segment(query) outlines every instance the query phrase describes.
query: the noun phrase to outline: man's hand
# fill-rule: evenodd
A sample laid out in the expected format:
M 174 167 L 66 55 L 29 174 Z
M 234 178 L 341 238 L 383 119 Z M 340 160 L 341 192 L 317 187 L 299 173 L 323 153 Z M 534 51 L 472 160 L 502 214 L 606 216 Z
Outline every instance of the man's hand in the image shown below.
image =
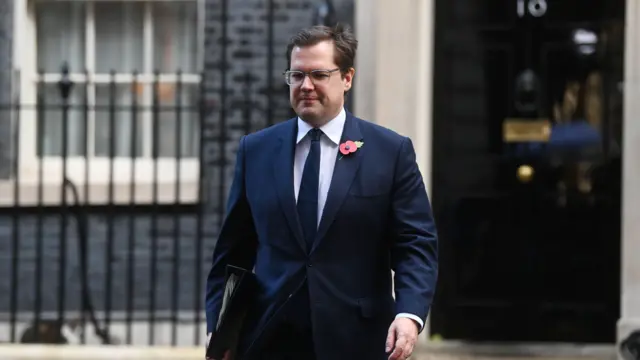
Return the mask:
M 390 353 L 389 360 L 404 360 L 410 357 L 413 351 L 418 335 L 419 329 L 417 323 L 411 319 L 400 317 L 393 321 L 389 329 L 386 344 L 386 352 Z
M 223 355 L 225 356 L 221 359 L 215 359 L 208 357 L 206 357 L 206 360 L 230 360 L 230 352 L 229 350 Z M 206 346 L 208 348 L 209 343 L 211 339 L 212 333 L 210 333 L 207 335 L 207 339 Z

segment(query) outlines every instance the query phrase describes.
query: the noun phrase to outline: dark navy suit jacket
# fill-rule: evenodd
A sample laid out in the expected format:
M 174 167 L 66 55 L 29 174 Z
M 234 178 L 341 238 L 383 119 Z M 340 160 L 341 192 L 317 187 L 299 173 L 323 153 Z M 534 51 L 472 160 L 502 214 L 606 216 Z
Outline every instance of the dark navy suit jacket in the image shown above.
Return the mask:
M 430 205 L 411 140 L 385 128 L 357 118 L 348 112 L 341 140 L 363 141 L 364 145 L 354 153 L 337 159 L 332 180 L 313 249 L 307 249 L 298 219 L 294 194 L 293 167 L 297 122 L 295 118 L 243 137 L 240 142 L 234 178 L 228 201 L 227 213 L 213 255 L 213 265 L 207 280 L 206 297 L 207 332 L 213 331 L 221 305 L 225 266 L 231 264 L 254 270 L 261 288 L 255 307 L 248 318 L 242 341 L 248 360 L 278 318 L 279 310 L 306 279 L 310 295 L 311 318 L 317 357 L 321 360 L 358 359 L 385 359 L 385 339 L 390 324 L 398 313 L 415 314 L 425 321 L 433 299 L 437 275 L 437 233 Z M 391 269 L 395 271 L 395 300 L 392 295 Z

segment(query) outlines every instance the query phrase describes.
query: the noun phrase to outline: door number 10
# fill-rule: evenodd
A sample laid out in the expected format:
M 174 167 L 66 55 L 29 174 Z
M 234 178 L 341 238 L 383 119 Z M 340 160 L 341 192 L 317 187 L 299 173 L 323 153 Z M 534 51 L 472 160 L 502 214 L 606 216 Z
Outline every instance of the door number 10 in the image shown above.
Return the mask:
M 541 17 L 545 15 L 547 11 L 547 0 L 517 0 L 517 13 L 520 18 L 524 17 L 528 12 L 532 16 L 537 17 Z

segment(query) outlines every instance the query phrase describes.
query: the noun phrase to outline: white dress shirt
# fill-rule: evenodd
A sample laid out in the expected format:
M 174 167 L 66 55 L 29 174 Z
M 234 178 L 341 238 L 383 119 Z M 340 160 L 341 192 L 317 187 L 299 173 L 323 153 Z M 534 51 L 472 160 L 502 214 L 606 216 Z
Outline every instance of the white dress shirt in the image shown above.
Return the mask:
M 318 216 L 317 223 L 319 224 L 326 201 L 336 161 L 339 151 L 339 146 L 346 118 L 346 113 L 343 107 L 338 116 L 319 128 L 323 133 L 320 139 L 320 167 L 318 197 Z M 304 165 L 310 149 L 310 140 L 307 134 L 313 128 L 307 123 L 299 118 L 297 119 L 298 127 L 294 164 L 294 191 L 297 202 L 298 195 L 303 173 Z M 407 317 L 417 322 L 422 330 L 424 325 L 423 321 L 416 315 L 404 313 L 400 313 L 395 317 Z

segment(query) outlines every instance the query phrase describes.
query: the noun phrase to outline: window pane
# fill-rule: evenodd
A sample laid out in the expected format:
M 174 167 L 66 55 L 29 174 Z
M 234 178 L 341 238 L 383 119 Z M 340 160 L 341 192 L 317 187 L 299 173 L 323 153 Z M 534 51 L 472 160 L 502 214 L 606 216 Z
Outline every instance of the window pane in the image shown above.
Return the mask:
M 197 100 L 198 86 L 193 84 L 183 84 L 180 90 L 176 84 L 164 83 L 159 86 L 158 94 L 160 107 L 158 114 L 158 118 L 159 130 L 158 128 L 159 146 L 158 150 L 160 157 L 176 157 L 176 150 L 179 146 L 180 152 L 180 157 L 196 157 L 198 154 L 198 130 L 199 122 Z M 181 99 L 178 103 L 177 98 Z
M 95 4 L 96 46 L 96 71 L 102 73 L 107 73 L 113 69 L 117 72 L 129 73 L 135 70 L 143 72 L 143 31 L 144 25 L 143 2 L 117 2 L 99 2 Z
M 63 63 L 67 61 L 72 72 L 83 72 L 85 68 L 85 21 L 86 11 L 84 2 L 74 1 L 46 1 L 36 3 L 37 49 L 37 55 L 38 67 L 47 72 L 59 72 Z
M 48 84 L 43 87 L 43 111 L 38 114 L 38 124 L 43 124 L 43 132 L 38 132 L 38 154 L 48 156 L 62 156 L 64 117 L 63 104 L 64 102 L 57 84 Z M 66 115 L 67 123 L 67 156 L 79 156 L 84 154 L 86 135 L 85 127 L 84 104 L 84 93 L 85 89 L 83 85 L 75 84 L 69 98 L 69 108 Z
M 143 130 L 142 126 L 143 116 L 142 107 L 143 91 L 132 92 L 132 85 L 117 85 L 113 95 L 111 85 L 98 85 L 96 89 L 95 132 L 95 150 L 96 156 L 110 156 L 110 140 L 113 136 L 115 147 L 115 156 L 123 156 L 125 157 L 140 156 L 142 149 L 142 134 Z M 134 134 L 136 139 L 135 146 L 135 154 L 132 154 L 132 148 L 131 144 Z M 135 94 L 137 104 L 136 111 L 132 108 L 134 96 Z M 113 117 L 113 135 L 111 132 L 111 120 Z M 136 124 L 135 129 L 133 124 Z
M 163 2 L 161 1 L 152 3 L 153 8 L 154 34 L 154 67 L 165 73 L 173 73 L 180 69 L 184 72 L 196 73 L 197 69 L 197 1 L 181 2 Z

